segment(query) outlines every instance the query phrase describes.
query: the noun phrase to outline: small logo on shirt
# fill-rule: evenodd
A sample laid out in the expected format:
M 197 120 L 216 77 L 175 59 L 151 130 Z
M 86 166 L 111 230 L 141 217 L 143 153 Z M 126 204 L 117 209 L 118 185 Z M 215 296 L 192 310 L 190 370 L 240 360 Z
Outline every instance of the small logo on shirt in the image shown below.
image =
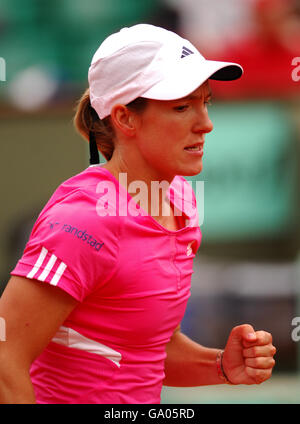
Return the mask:
M 104 244 L 104 242 L 99 242 L 93 235 L 89 234 L 88 234 L 87 230 L 83 230 L 68 224 L 61 224 L 60 228 L 59 226 L 60 231 L 63 231 L 75 237 L 83 242 L 84 242 L 91 247 L 93 247 L 98 253 Z M 51 230 L 58 228 L 59 222 L 50 222 L 49 225 Z
M 193 242 L 192 240 L 189 244 L 188 242 L 186 253 L 187 257 L 188 256 L 192 255 L 193 251 L 192 246 L 195 241 L 194 239 Z
M 61 224 L 59 222 L 55 222 L 53 223 L 52 221 L 50 224 L 49 222 L 50 228 L 50 229 L 54 229 L 55 226 Z

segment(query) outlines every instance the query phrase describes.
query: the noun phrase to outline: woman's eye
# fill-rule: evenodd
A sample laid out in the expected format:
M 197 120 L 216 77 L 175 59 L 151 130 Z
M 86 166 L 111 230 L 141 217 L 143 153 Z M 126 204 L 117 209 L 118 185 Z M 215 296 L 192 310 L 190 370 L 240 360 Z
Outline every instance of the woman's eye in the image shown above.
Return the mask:
M 211 106 L 212 105 L 212 101 L 210 100 L 209 100 L 205 102 L 206 107 L 207 106 Z
M 181 105 L 177 106 L 173 109 L 179 112 L 182 112 L 186 110 L 189 106 L 190 105 Z

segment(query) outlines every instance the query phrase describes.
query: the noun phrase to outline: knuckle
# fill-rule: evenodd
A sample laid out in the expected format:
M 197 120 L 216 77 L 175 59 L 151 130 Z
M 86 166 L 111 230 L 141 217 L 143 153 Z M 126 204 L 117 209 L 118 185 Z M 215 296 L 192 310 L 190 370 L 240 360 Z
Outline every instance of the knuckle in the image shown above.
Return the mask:
M 269 369 L 252 369 L 251 374 L 251 376 L 255 384 L 260 384 L 270 378 L 270 377 L 272 373 L 272 368 L 267 368 Z
M 266 335 L 268 339 L 270 342 L 271 344 L 272 342 L 272 338 L 273 340 L 272 335 L 272 334 L 268 332 L 267 331 Z
M 267 369 L 273 368 L 273 367 L 275 364 L 275 362 L 273 358 L 266 358 L 265 367 Z
M 260 370 L 256 370 L 254 379 L 257 384 L 261 384 L 267 377 L 265 372 Z
M 271 343 L 272 341 L 272 334 L 266 331 L 260 331 L 259 334 L 260 332 L 260 336 L 266 340 Z
M 265 376 L 264 381 L 270 378 L 272 374 L 272 368 L 268 370 L 267 369 Z

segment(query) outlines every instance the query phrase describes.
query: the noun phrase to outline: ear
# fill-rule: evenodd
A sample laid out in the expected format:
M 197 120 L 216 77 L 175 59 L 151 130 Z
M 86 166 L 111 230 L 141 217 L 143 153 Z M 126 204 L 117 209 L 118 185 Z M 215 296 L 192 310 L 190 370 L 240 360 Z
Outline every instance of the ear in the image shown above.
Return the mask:
M 111 118 L 113 124 L 115 128 L 122 132 L 125 136 L 131 137 L 135 134 L 136 126 L 135 118 L 134 118 L 133 114 L 126 106 L 121 104 L 117 104 L 112 108 L 111 115 L 110 114 Z

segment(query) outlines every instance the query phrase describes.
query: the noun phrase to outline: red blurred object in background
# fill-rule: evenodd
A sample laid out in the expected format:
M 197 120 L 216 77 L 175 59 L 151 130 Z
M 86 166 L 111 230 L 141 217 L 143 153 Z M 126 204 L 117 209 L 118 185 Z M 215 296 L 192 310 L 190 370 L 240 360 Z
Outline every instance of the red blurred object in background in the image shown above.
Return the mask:
M 240 80 L 223 84 L 214 83 L 213 89 L 216 97 L 221 98 L 288 98 L 300 95 L 300 7 L 299 0 L 256 0 L 254 7 L 254 18 L 255 30 L 253 34 L 226 49 L 223 56 L 223 60 L 237 62 L 243 66 L 245 73 Z

